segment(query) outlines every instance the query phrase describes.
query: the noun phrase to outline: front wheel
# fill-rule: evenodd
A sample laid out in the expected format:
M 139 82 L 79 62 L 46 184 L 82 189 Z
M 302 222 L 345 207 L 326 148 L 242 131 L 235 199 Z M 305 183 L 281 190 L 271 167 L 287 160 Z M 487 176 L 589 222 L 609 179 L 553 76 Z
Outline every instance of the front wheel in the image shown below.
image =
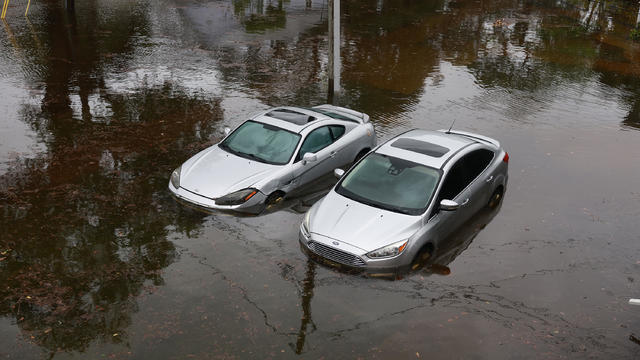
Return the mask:
M 285 195 L 284 192 L 277 190 L 279 191 L 275 191 L 268 196 L 265 201 L 265 205 L 268 207 L 272 206 L 282 201 Z
M 433 248 L 434 247 L 429 244 L 428 244 L 422 248 L 415 257 L 411 265 L 411 270 L 415 270 L 424 266 L 431 257 L 433 252 Z

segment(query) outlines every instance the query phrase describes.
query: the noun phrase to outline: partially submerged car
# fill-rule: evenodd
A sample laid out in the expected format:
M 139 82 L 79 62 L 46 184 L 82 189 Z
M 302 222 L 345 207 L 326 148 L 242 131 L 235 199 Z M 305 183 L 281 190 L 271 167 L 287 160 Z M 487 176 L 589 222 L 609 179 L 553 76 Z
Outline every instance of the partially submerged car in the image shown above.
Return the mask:
M 280 107 L 267 110 L 244 122 L 233 131 L 225 129 L 227 136 L 220 142 L 198 153 L 173 171 L 168 187 L 175 197 L 197 207 L 207 210 L 216 209 L 255 213 L 262 211 L 266 205 L 276 203 L 292 191 L 321 177 L 335 168 L 353 163 L 377 145 L 375 131 L 366 114 L 341 107 L 329 105 L 322 105 L 311 108 Z
M 342 177 L 332 190 L 308 211 L 300 227 L 299 239 L 302 249 L 315 257 L 351 267 L 378 271 L 412 265 L 433 253 L 448 235 L 485 206 L 496 207 L 506 189 L 509 156 L 495 139 L 466 132 L 412 130 L 387 141 L 358 162 L 346 174 L 340 169 L 335 170 L 336 177 Z

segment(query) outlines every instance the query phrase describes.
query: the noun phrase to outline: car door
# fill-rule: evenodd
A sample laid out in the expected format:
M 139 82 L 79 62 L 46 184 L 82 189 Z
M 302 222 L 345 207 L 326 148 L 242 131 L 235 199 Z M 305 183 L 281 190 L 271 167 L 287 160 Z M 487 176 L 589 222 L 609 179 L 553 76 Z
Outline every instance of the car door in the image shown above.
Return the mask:
M 336 136 L 342 136 L 338 129 L 332 129 L 333 125 L 322 126 L 310 132 L 305 138 L 296 156 L 294 163 L 294 174 L 295 180 L 298 186 L 308 183 L 330 172 L 339 165 L 338 149 L 335 143 Z M 306 162 L 302 159 L 305 153 L 314 153 L 316 156 L 316 161 Z
M 492 183 L 493 177 L 484 173 L 495 156 L 494 152 L 488 149 L 477 149 L 466 155 L 464 159 L 465 163 L 464 165 L 468 171 L 468 175 L 471 179 L 471 183 L 465 191 L 467 193 L 466 197 L 469 201 L 467 206 L 471 212 L 470 217 L 487 204 L 492 193 Z
M 488 166 L 493 156 L 493 152 L 486 149 L 480 149 L 471 152 L 456 161 L 447 174 L 435 200 L 435 206 L 430 215 L 429 222 L 434 222 L 431 226 L 435 227 L 429 232 L 437 235 L 439 239 L 444 238 L 461 225 L 485 205 L 488 200 L 484 193 L 488 191 L 486 188 L 490 185 L 483 178 L 479 176 Z M 452 211 L 448 211 L 440 210 L 438 205 L 442 199 L 454 200 L 459 204 L 459 209 Z
M 328 171 L 332 171 L 336 168 L 343 167 L 353 161 L 353 154 L 356 144 L 353 142 L 345 141 L 344 135 L 348 130 L 342 125 L 335 124 L 333 125 L 329 125 L 333 140 L 333 144 L 331 146 L 331 150 L 333 153 L 331 163 L 332 168 Z

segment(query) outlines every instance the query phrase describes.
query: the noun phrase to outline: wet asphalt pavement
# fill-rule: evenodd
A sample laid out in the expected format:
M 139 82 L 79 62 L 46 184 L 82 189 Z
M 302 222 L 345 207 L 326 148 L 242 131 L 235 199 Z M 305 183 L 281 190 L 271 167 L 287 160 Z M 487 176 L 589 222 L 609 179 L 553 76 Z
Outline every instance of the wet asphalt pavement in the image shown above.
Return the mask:
M 76 13 L 68 13 L 57 1 L 32 3 L 28 20 L 22 14 L 25 4 L 11 2 L 0 43 L 0 235 L 0 359 L 81 358 L 153 359 L 213 358 L 320 358 L 639 359 L 640 347 L 629 335 L 640 335 L 640 308 L 626 304 L 640 295 L 640 44 L 629 39 L 640 12 L 638 3 L 619 1 L 564 2 L 362 1 L 343 3 L 341 92 L 336 102 L 370 114 L 381 142 L 410 128 L 441 129 L 449 126 L 498 138 L 510 156 L 510 181 L 500 210 L 478 214 L 422 269 L 390 279 L 346 273 L 308 260 L 298 247 L 297 232 L 305 210 L 333 184 L 330 179 L 257 217 L 201 213 L 173 201 L 166 187 L 171 171 L 194 153 L 218 141 L 225 126 L 235 126 L 255 112 L 276 105 L 316 105 L 327 101 L 326 3 L 311 1 L 91 1 L 76 4 Z

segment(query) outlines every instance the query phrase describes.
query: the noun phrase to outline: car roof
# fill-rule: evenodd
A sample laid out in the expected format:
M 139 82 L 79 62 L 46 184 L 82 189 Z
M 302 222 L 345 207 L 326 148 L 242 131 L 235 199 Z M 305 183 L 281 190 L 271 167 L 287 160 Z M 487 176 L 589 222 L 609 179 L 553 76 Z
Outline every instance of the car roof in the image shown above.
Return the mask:
M 443 167 L 447 161 L 462 149 L 477 142 L 470 138 L 451 133 L 415 129 L 397 136 L 388 141 L 379 147 L 376 151 L 378 153 L 408 160 L 439 169 Z
M 327 120 L 338 120 L 324 114 L 308 109 L 296 107 L 276 107 L 268 110 L 252 118 L 252 120 L 276 126 L 295 133 L 300 133 L 310 125 L 318 123 Z

